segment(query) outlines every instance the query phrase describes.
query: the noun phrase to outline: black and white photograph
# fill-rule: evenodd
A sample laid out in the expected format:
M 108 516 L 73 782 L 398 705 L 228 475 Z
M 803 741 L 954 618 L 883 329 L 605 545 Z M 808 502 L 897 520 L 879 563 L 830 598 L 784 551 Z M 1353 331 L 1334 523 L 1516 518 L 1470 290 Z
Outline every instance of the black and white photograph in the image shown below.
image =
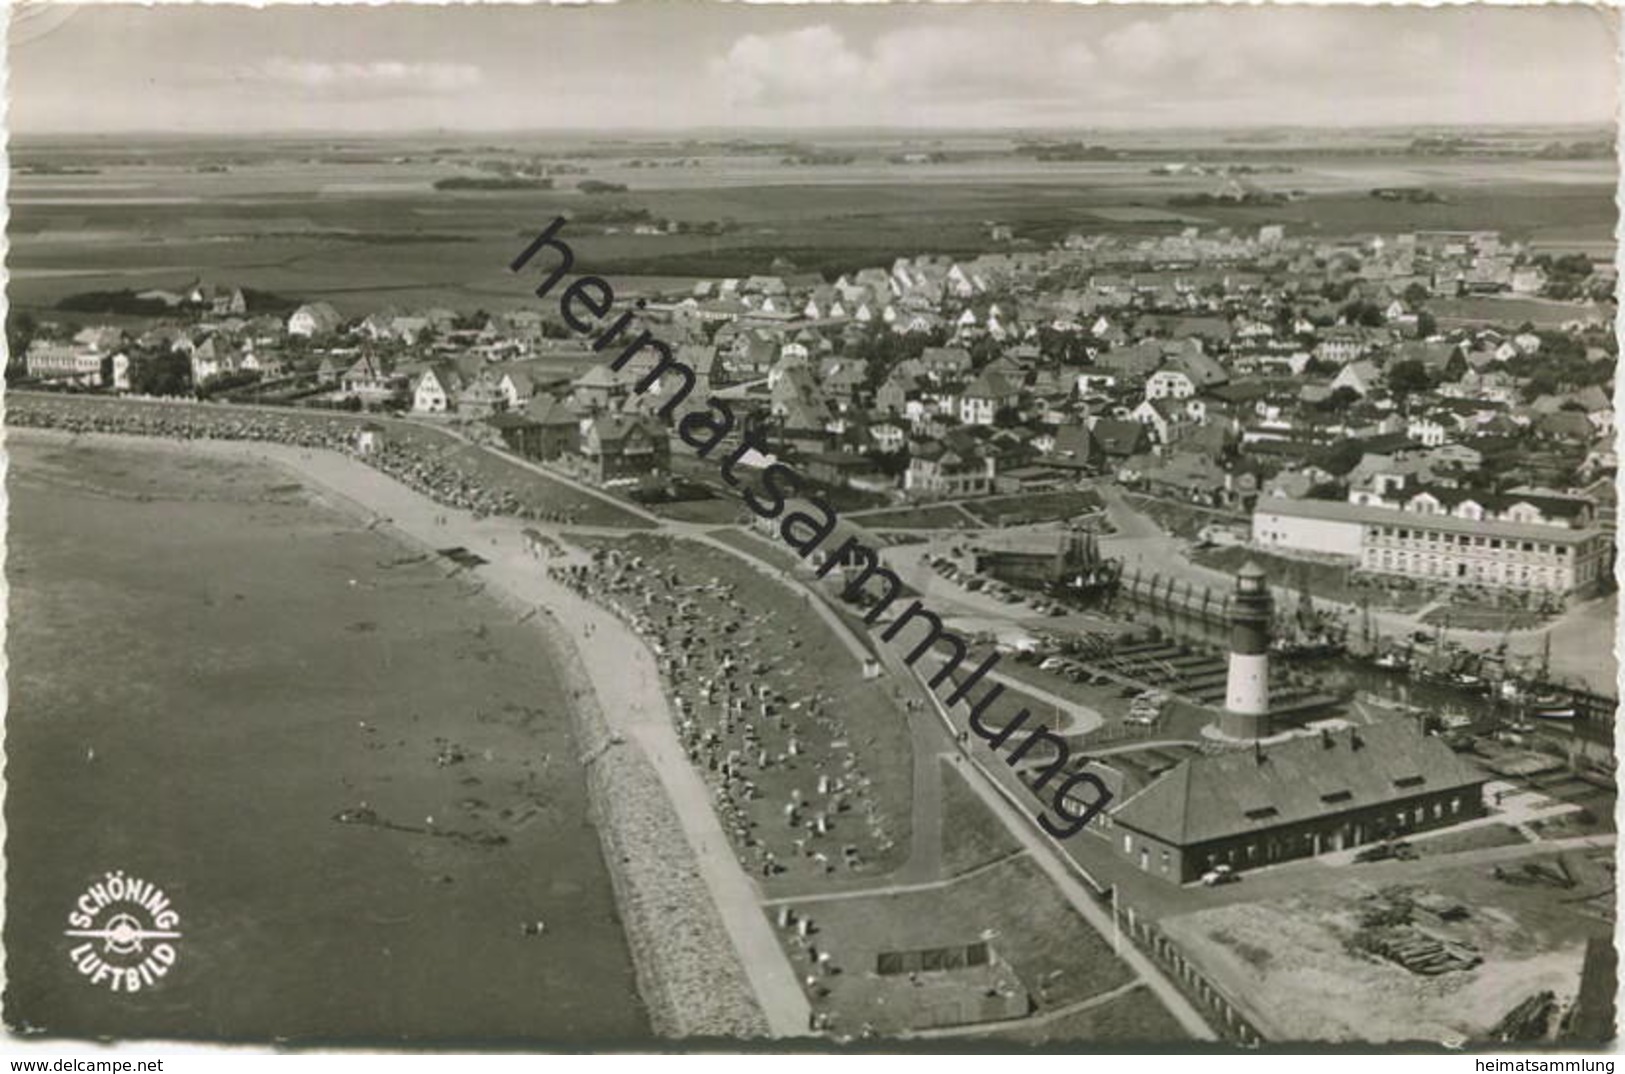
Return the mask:
M 5 14 L 4 1052 L 48 1059 L 84 1046 L 573 1053 L 1343 1053 L 1450 1056 L 1528 1053 L 1611 1074 L 1616 1036 L 1616 361 L 1620 10 L 1607 5 L 817 4 L 634 0 L 587 4 L 13 3 Z

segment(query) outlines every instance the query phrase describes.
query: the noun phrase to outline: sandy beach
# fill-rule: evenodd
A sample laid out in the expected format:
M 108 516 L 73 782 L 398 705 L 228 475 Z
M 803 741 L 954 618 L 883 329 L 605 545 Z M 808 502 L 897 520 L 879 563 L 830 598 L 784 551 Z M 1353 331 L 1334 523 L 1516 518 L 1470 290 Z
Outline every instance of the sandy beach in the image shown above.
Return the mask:
M 598 831 L 651 1027 L 660 1036 L 753 1036 L 804 1033 L 808 1021 L 804 999 L 759 907 L 758 894 L 737 864 L 710 810 L 708 794 L 677 745 L 650 653 L 615 618 L 546 579 L 546 562 L 526 552 L 522 531 L 528 524 L 500 517 L 475 518 L 440 506 L 350 457 L 275 444 L 210 441 L 175 443 L 101 435 L 79 438 L 87 443 L 136 443 L 177 454 L 274 464 L 318 491 L 323 501 L 368 521 L 373 529 L 423 551 L 462 545 L 488 561 L 461 579 L 468 589 L 500 602 L 541 641 L 564 679 Z M 65 434 L 12 429 L 23 442 L 70 442 Z

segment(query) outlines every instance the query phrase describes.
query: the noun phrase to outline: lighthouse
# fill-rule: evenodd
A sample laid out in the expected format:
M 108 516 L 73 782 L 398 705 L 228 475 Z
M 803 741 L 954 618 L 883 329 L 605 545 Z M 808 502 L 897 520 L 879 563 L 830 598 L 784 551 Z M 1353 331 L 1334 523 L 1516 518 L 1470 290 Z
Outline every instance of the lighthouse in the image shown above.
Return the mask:
M 1269 691 L 1268 680 L 1268 656 L 1272 615 L 1272 602 L 1264 571 L 1253 562 L 1248 562 L 1238 573 L 1229 616 L 1230 640 L 1225 712 L 1221 725 L 1225 731 L 1238 737 L 1262 737 L 1268 734 Z

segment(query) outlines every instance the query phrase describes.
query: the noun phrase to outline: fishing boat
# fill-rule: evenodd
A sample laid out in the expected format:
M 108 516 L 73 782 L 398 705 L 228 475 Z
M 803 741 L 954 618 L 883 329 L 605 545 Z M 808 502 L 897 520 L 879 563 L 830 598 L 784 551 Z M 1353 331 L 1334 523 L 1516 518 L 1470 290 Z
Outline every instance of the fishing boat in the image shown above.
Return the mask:
M 1573 720 L 1579 715 L 1571 698 L 1557 693 L 1542 693 L 1531 698 L 1525 703 L 1528 715 L 1535 718 L 1549 720 Z
M 1120 559 L 1104 557 L 1101 553 L 1096 535 L 1091 529 L 1074 529 L 1067 534 L 1062 550 L 1062 574 L 1059 583 L 1052 587 L 1053 595 L 1081 599 L 1103 596 L 1115 591 L 1121 578 L 1122 563 Z
M 1404 651 L 1397 649 L 1391 649 L 1377 655 L 1372 661 L 1372 666 L 1379 670 L 1398 673 L 1403 673 L 1410 669 L 1411 663 L 1409 655 Z

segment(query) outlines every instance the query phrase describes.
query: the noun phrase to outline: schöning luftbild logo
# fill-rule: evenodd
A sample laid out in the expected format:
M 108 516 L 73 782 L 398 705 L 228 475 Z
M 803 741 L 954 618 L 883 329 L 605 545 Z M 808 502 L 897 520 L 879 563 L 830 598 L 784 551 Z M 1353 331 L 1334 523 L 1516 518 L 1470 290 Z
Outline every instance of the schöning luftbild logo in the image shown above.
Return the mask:
M 68 952 L 76 969 L 93 984 L 106 984 L 112 991 L 131 993 L 155 986 L 171 969 L 178 958 L 175 944 L 180 938 L 180 917 L 161 888 L 145 880 L 125 876 L 122 871 L 113 871 L 88 887 L 75 903 L 63 935 L 81 941 Z

